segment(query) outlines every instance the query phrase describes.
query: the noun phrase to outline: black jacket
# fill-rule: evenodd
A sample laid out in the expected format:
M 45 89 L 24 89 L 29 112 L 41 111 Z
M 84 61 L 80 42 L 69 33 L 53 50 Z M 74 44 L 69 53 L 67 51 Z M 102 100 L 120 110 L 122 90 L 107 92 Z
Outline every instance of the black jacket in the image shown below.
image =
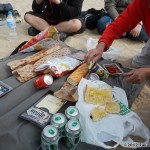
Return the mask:
M 83 0 L 63 0 L 62 3 L 58 4 L 56 4 L 52 2 L 50 1 L 52 0 L 44 0 L 41 4 L 37 4 L 36 1 L 37 0 L 33 0 L 32 8 L 35 13 L 44 14 L 45 18 L 48 22 L 53 24 L 68 20 L 78 17 L 80 15 L 82 6 Z

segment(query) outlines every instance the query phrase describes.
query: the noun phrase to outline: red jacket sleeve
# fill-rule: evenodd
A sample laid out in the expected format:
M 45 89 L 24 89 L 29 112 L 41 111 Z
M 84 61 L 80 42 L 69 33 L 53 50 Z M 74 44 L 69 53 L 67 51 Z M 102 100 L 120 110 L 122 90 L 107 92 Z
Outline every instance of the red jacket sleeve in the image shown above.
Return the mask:
M 138 11 L 140 11 L 141 10 L 140 5 L 141 0 L 134 0 L 134 2 L 132 2 L 122 14 L 112 23 L 108 26 L 101 37 L 100 36 L 99 42 L 104 42 L 106 45 L 105 51 L 109 48 L 114 40 L 115 39 L 117 39 L 121 37 L 124 32 L 132 30 L 141 20 L 140 15 L 139 17 Z

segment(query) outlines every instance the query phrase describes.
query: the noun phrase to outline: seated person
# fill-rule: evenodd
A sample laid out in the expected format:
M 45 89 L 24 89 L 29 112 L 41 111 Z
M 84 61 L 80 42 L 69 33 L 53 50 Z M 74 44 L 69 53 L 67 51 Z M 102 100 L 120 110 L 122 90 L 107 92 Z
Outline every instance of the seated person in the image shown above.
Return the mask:
M 84 26 L 84 22 L 78 16 L 80 15 L 82 6 L 83 0 L 33 0 L 33 2 L 32 6 L 33 12 L 27 12 L 24 17 L 26 22 L 30 24 L 32 27 L 31 26 L 28 30 L 29 35 L 34 36 L 39 33 L 39 32 L 44 30 L 51 25 L 54 25 L 56 29 L 60 32 L 71 33 L 80 32 L 84 31 L 85 27 Z
M 105 8 L 108 13 L 108 15 L 104 16 L 100 19 L 99 20 L 97 25 L 99 33 L 102 34 L 103 32 L 109 24 L 115 20 L 127 7 L 130 3 L 132 3 L 133 0 L 105 0 Z M 130 39 L 138 41 L 147 42 L 149 38 L 146 33 L 144 29 L 142 21 L 138 23 L 129 31 L 122 34 L 123 37 L 126 37 Z M 126 24 L 129 24 L 129 22 L 126 22 Z M 132 15 L 131 13 L 130 15 Z
M 88 65 L 91 60 L 94 62 L 98 60 L 102 55 L 103 51 L 109 50 L 108 49 L 114 40 L 114 39 L 118 39 L 123 33 L 131 30 L 136 25 L 140 22 L 142 21 L 145 28 L 146 33 L 150 36 L 150 18 L 149 20 L 150 14 L 150 0 L 134 0 L 120 16 L 112 23 L 108 26 L 99 40 L 98 44 L 95 49 L 90 50 L 86 55 L 85 57 L 85 61 L 86 61 Z M 123 74 L 127 77 L 124 80 L 129 83 L 136 84 L 134 83 L 138 84 L 142 83 L 145 79 L 150 78 L 150 41 L 149 39 L 145 46 L 139 54 L 135 56 L 134 57 L 132 61 L 132 65 L 138 69 L 133 70 L 130 72 Z

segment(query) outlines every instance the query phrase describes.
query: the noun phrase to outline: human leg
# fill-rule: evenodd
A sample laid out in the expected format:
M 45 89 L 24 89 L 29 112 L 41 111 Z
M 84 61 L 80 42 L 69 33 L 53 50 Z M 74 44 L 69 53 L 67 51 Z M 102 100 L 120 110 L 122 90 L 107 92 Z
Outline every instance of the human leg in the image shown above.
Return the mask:
M 38 14 L 26 13 L 24 17 L 25 21 L 33 27 L 39 31 L 43 31 L 44 30 L 48 27 L 49 27 L 49 24 L 41 17 L 43 16 L 39 14 L 37 15 Z
M 75 19 L 73 19 L 68 21 L 64 21 L 56 25 L 55 26 L 58 31 L 61 32 L 70 33 L 68 34 L 72 33 L 83 32 L 85 30 L 85 26 L 83 20 L 79 18 Z
M 140 53 L 133 57 L 132 64 L 133 66 L 139 68 L 143 68 L 150 67 L 150 40 L 148 40 L 148 41 L 144 47 L 142 49 L 141 53 Z
M 107 16 L 102 16 L 104 17 L 100 18 L 97 24 L 98 30 L 100 34 L 102 34 L 108 25 L 113 21 L 111 17 Z

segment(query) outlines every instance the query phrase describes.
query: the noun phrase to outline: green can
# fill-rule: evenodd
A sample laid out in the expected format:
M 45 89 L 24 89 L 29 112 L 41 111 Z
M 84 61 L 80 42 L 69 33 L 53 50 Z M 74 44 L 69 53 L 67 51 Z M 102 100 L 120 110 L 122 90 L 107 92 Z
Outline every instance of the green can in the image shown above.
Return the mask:
M 73 106 L 69 106 L 65 111 L 65 114 L 68 120 L 78 120 L 79 118 L 79 109 L 78 111 L 77 107 Z
M 59 136 L 58 129 L 55 127 L 51 125 L 49 125 L 45 127 L 42 132 L 41 139 L 41 144 L 42 150 L 58 150 L 58 146 Z
M 55 126 L 58 130 L 60 136 L 63 136 L 64 135 L 65 127 L 65 126 L 67 122 L 66 116 L 64 114 L 60 113 L 56 113 L 56 115 L 55 113 L 51 119 L 51 125 Z
M 65 136 L 66 134 L 65 146 L 70 149 L 74 148 L 75 147 L 79 144 L 80 140 L 81 128 L 80 124 L 78 120 L 69 120 L 66 125 L 65 128 Z

